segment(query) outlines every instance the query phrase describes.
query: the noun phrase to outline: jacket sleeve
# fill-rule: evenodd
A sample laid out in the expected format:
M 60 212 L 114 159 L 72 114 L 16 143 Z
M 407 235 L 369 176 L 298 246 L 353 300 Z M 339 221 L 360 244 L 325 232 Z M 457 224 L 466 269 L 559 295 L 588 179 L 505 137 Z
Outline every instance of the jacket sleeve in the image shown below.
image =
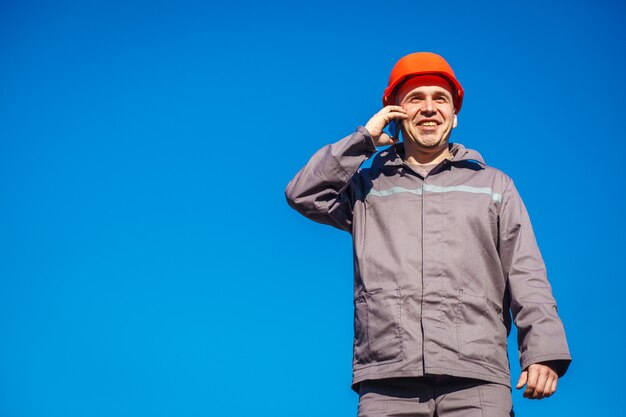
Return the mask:
M 547 278 L 546 269 L 537 244 L 527 211 L 512 181 L 509 179 L 502 196 L 502 205 L 500 215 L 500 255 L 504 272 L 508 278 L 513 319 L 518 331 L 518 346 L 522 371 L 534 363 L 550 361 L 556 365 L 556 371 L 560 377 L 566 372 L 571 360 L 563 325 L 557 313 L 557 307 Z
M 352 209 L 357 192 L 354 177 L 361 164 L 375 153 L 376 149 L 369 133 L 364 127 L 359 127 L 354 133 L 335 143 L 324 147 L 315 153 L 309 161 L 288 184 L 285 194 L 289 205 L 308 218 L 317 222 L 331 225 L 340 229 L 351 232 L 352 228 Z

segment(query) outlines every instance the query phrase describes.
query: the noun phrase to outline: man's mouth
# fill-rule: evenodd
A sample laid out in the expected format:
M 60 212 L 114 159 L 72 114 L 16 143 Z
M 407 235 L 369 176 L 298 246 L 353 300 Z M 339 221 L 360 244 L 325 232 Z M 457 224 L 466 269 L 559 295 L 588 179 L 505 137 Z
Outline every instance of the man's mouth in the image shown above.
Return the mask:
M 418 126 L 423 127 L 429 128 L 438 126 L 438 124 L 436 121 L 428 120 L 426 121 L 422 121 L 417 124 Z

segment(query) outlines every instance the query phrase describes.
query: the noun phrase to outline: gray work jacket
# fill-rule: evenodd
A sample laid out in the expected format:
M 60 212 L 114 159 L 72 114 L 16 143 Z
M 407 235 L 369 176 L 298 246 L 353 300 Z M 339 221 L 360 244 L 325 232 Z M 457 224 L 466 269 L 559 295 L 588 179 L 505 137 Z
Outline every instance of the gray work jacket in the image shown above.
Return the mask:
M 359 127 L 355 133 L 318 151 L 288 185 L 286 195 L 289 204 L 308 218 L 350 232 L 353 238 L 354 260 L 354 324 L 353 389 L 362 380 L 429 375 L 447 375 L 475 378 L 510 386 L 507 339 L 511 326 L 511 313 L 518 332 L 518 344 L 522 370 L 536 362 L 556 361 L 558 375 L 564 375 L 571 359 L 561 321 L 526 209 L 511 179 L 499 170 L 486 166 L 478 153 L 459 144 L 450 144 L 452 159 L 443 161 L 424 178 L 403 161 L 403 145 L 398 144 L 380 152 L 374 159 L 371 168 L 358 170 L 362 163 L 377 151 L 366 128 Z

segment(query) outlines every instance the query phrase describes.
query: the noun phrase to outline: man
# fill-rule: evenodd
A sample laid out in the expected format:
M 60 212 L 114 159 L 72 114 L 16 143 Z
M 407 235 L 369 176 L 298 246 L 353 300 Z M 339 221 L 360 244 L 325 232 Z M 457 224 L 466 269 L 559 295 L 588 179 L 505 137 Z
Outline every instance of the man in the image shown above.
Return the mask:
M 289 184 L 286 193 L 289 204 L 308 218 L 348 231 L 353 235 L 355 307 L 353 387 L 359 394 L 359 416 L 505 416 L 512 415 L 509 367 L 506 344 L 512 317 L 517 328 L 521 368 L 517 389 L 526 386 L 524 397 L 538 399 L 554 394 L 558 378 L 566 372 L 571 357 L 526 209 L 510 177 L 486 165 L 476 151 L 448 142 L 465 94 L 449 64 L 437 54 L 421 52 L 402 57 L 394 66 L 383 99 L 384 107 L 353 134 L 318 151 Z M 401 126 L 402 143 L 382 130 L 389 125 Z M 370 169 L 358 168 L 382 146 L 389 146 L 375 157 Z

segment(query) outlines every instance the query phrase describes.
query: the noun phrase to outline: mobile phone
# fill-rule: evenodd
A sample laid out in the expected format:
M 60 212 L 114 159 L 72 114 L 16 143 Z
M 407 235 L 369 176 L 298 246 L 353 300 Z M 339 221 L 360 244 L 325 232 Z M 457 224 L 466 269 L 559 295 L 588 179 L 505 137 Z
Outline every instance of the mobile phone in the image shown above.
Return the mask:
M 395 140 L 399 138 L 401 124 L 402 122 L 396 119 L 393 119 L 388 125 L 388 131 L 390 136 Z

